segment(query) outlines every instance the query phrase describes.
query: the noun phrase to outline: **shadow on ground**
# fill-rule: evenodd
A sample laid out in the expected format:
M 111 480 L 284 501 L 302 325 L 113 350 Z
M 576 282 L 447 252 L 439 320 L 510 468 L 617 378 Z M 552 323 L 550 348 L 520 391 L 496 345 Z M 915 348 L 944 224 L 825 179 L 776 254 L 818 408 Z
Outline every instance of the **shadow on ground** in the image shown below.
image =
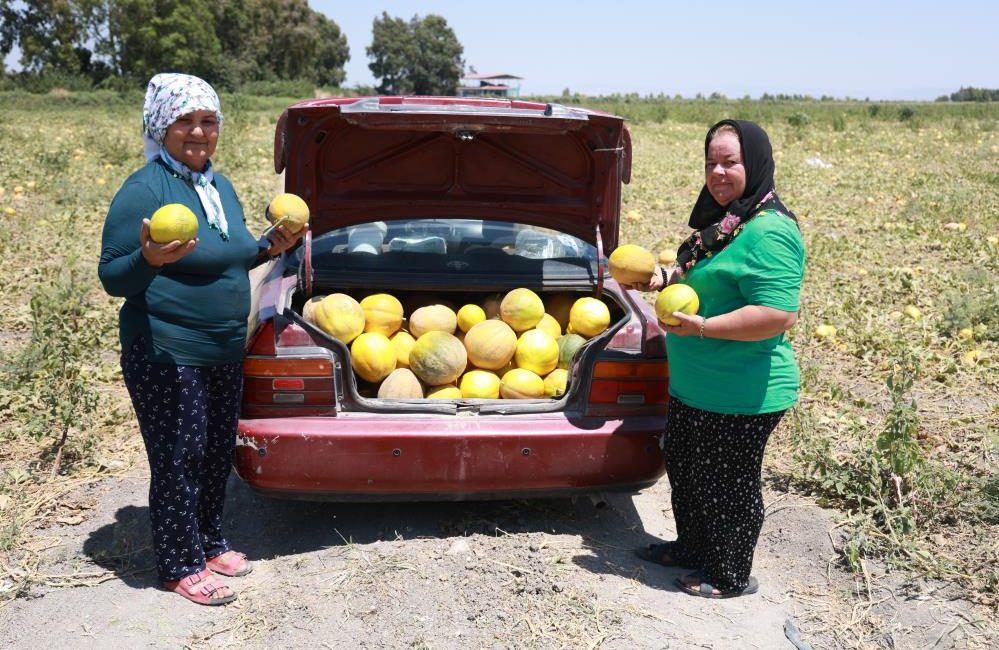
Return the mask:
M 506 501 L 406 503 L 332 503 L 273 499 L 254 494 L 243 482 L 235 478 L 230 481 L 226 508 L 227 534 L 234 547 L 247 553 L 251 561 L 285 558 L 333 547 L 405 539 L 444 539 L 483 535 L 524 535 L 527 546 L 530 534 L 579 535 L 590 554 L 573 558 L 577 565 L 595 573 L 609 573 L 637 579 L 657 589 L 674 590 L 673 579 L 679 574 L 641 561 L 632 550 L 659 540 L 645 531 L 631 494 L 614 494 L 597 500 L 584 496 L 574 498 Z M 120 507 L 115 513 L 115 521 L 92 531 L 82 545 L 84 554 L 101 567 L 115 573 L 131 588 L 148 588 L 156 583 L 149 528 L 148 507 L 131 504 Z

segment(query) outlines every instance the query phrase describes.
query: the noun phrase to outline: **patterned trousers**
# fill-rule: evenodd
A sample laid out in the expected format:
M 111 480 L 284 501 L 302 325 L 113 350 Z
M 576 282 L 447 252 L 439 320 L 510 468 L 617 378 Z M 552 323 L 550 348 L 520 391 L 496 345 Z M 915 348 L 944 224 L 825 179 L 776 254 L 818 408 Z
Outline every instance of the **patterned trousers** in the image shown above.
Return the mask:
M 762 459 L 767 440 L 783 416 L 784 411 L 755 415 L 720 414 L 689 407 L 671 396 L 664 439 L 664 449 L 674 517 L 677 529 L 677 542 L 669 553 L 683 565 L 699 569 L 702 580 L 723 591 L 744 589 L 748 584 L 754 552 L 764 518 L 761 482 Z
M 154 549 L 160 581 L 172 581 L 204 569 L 206 559 L 227 551 L 230 547 L 222 532 L 225 487 L 231 469 L 242 386 L 241 362 L 212 366 L 188 366 L 149 362 L 141 339 L 121 355 L 122 373 L 136 413 L 150 468 L 149 507 Z

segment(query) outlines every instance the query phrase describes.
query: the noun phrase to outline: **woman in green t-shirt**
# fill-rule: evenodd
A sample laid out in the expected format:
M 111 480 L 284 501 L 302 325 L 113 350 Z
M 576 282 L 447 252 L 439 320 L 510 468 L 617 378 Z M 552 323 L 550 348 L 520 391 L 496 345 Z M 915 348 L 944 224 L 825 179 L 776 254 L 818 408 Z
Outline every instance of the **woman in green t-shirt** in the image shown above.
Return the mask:
M 638 550 L 640 557 L 663 565 L 693 568 L 697 571 L 676 581 L 688 593 L 716 599 L 757 592 L 759 584 L 750 574 L 753 555 L 763 521 L 761 469 L 765 444 L 786 410 L 796 403 L 799 378 L 793 351 L 785 333 L 796 321 L 806 254 L 795 215 L 780 202 L 774 189 L 774 161 L 768 135 L 756 123 L 726 119 L 711 127 L 705 141 L 705 183 L 688 221 L 695 231 L 679 248 L 675 270 L 658 269 L 649 285 L 633 288 L 658 290 L 665 281 L 689 284 L 701 300 L 698 314 L 674 313 L 680 324 L 666 327 L 670 367 L 669 410 L 663 443 L 678 539 Z

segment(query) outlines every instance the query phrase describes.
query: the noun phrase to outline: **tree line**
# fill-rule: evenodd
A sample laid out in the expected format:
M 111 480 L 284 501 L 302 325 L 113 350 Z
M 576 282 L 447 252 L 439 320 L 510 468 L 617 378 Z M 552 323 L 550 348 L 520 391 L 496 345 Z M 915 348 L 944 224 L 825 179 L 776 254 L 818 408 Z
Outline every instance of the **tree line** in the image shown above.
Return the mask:
M 944 101 L 961 102 L 965 102 L 969 101 L 976 102 L 984 102 L 999 101 L 999 89 L 992 89 L 968 87 L 961 87 L 958 91 L 950 94 L 949 96 L 945 95 L 937 98 L 938 102 Z
M 307 0 L 38 0 L 25 0 L 0 6 L 0 72 L 24 84 L 47 77 L 73 79 L 96 88 L 124 89 L 141 87 L 158 71 L 181 71 L 201 76 L 223 90 L 237 90 L 253 82 L 305 81 L 315 86 L 340 87 L 345 80 L 345 65 L 350 57 L 347 39 L 335 21 L 309 7 Z M 388 94 L 454 94 L 463 70 L 462 46 L 443 16 L 431 15 L 404 20 L 384 13 L 373 20 L 371 45 L 366 48 L 371 72 L 380 82 L 376 91 Z M 2 61 L 15 47 L 19 50 L 21 70 L 14 75 L 3 69 Z

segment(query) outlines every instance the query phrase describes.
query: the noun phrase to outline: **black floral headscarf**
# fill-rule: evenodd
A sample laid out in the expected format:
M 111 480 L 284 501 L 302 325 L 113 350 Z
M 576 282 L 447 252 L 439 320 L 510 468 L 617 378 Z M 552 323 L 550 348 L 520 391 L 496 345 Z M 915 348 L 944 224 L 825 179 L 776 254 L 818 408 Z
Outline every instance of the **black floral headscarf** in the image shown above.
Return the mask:
M 748 221 L 764 210 L 775 210 L 797 222 L 796 216 L 782 204 L 774 189 L 774 176 L 775 166 L 770 141 L 765 131 L 758 125 L 750 121 L 725 119 L 712 126 L 705 139 L 705 159 L 712 138 L 717 130 L 725 124 L 735 128 L 740 140 L 743 163 L 746 173 L 746 187 L 741 197 L 726 206 L 719 205 L 711 195 L 706 185 L 702 189 L 692 210 L 688 225 L 696 230 L 680 246 L 677 252 L 677 264 L 683 274 L 699 261 L 720 251 L 736 237 Z

